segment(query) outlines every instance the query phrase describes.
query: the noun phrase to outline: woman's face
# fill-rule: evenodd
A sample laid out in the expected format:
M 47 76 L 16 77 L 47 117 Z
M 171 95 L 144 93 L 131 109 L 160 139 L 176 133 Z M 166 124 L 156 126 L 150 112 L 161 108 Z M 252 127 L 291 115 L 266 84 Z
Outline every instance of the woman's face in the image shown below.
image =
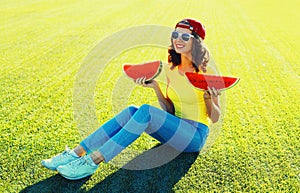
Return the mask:
M 191 54 L 192 49 L 193 35 L 192 37 L 191 32 L 189 29 L 177 27 L 175 30 L 175 35 L 173 31 L 172 38 L 172 42 L 176 52 L 182 54 L 187 55 Z M 189 39 L 188 40 L 188 41 L 185 40 Z M 176 33 L 177 32 L 179 33 Z M 187 35 L 188 34 L 190 35 Z M 176 37 L 173 37 L 174 36 Z

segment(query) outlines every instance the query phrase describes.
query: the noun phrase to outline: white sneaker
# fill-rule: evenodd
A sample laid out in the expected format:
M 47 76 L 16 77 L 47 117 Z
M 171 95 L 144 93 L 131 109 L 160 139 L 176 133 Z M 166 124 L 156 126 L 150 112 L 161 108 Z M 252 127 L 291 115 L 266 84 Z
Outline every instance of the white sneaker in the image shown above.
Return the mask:
M 76 180 L 84 178 L 91 175 L 97 170 L 98 166 L 98 165 L 95 164 L 92 159 L 89 155 L 86 155 L 76 160 L 65 165 L 62 165 L 57 167 L 57 171 L 65 178 L 71 180 Z
M 81 157 L 76 157 L 70 154 L 70 150 L 67 146 L 65 150 L 65 151 L 49 159 L 42 160 L 41 163 L 43 166 L 51 170 L 56 170 L 58 166 L 63 165 L 64 165 L 73 161 L 80 158 Z

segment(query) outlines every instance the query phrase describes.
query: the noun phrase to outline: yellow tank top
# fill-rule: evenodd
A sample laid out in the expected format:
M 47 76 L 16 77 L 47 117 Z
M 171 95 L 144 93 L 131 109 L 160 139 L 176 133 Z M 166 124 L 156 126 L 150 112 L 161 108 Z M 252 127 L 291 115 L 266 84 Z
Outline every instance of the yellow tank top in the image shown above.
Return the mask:
M 209 126 L 210 120 L 207 114 L 206 109 L 205 103 L 203 97 L 204 91 L 196 89 L 189 83 L 187 79 L 184 75 L 180 74 L 177 67 L 171 70 L 170 67 L 172 65 L 164 65 L 164 69 L 166 73 L 167 79 L 167 91 L 166 93 L 167 97 L 171 99 L 174 105 L 175 109 L 175 115 L 179 117 L 196 121 L 204 124 Z

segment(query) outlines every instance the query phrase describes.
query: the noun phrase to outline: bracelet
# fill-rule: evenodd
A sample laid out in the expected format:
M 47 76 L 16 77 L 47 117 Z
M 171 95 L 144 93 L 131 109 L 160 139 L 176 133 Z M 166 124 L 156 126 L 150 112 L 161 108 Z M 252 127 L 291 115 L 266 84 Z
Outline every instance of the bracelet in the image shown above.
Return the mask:
M 211 99 L 211 97 L 208 98 L 204 97 L 204 100 Z

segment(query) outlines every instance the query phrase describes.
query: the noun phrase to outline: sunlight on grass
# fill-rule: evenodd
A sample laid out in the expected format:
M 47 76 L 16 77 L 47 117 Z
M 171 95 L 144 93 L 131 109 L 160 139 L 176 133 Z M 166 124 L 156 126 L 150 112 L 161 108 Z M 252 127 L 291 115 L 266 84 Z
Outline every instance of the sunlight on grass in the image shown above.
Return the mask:
M 300 68 L 299 60 L 300 38 L 299 13 L 300 2 L 296 0 L 283 2 L 278 0 L 249 0 L 239 1 L 235 0 L 221 1 L 217 0 L 193 1 L 128 1 L 115 0 L 108 2 L 99 0 L 87 1 L 64 0 L 60 1 L 6 1 L 0 1 L 0 61 L 1 65 L 0 78 L 0 146 L 2 150 L 0 162 L 0 192 L 88 192 L 124 192 L 128 191 L 201 192 L 298 192 L 300 188 L 300 168 L 299 117 L 300 101 L 299 80 Z M 73 148 L 81 139 L 78 125 L 74 119 L 73 98 L 76 77 L 84 59 L 99 42 L 114 33 L 130 27 L 150 24 L 167 26 L 173 28 L 176 22 L 185 17 L 197 18 L 205 24 L 207 31 L 206 43 L 222 75 L 237 76 L 241 79 L 238 85 L 222 94 L 226 99 L 226 107 L 222 121 L 222 129 L 211 147 L 197 157 L 193 155 L 180 156 L 165 166 L 145 171 L 129 171 L 121 169 L 112 164 L 102 164 L 96 174 L 89 179 L 76 182 L 66 181 L 55 172 L 49 171 L 40 166 L 40 160 L 61 152 L 67 144 Z M 131 104 L 140 105 L 144 103 L 157 104 L 153 90 L 137 87 L 122 74 L 121 65 L 125 63 L 136 63 L 160 59 L 166 62 L 167 50 L 159 47 L 143 46 L 124 51 L 110 61 L 97 81 L 94 97 L 97 119 L 103 123 L 124 107 Z M 155 146 L 157 142 L 148 136 L 144 135 L 129 147 L 142 152 Z

